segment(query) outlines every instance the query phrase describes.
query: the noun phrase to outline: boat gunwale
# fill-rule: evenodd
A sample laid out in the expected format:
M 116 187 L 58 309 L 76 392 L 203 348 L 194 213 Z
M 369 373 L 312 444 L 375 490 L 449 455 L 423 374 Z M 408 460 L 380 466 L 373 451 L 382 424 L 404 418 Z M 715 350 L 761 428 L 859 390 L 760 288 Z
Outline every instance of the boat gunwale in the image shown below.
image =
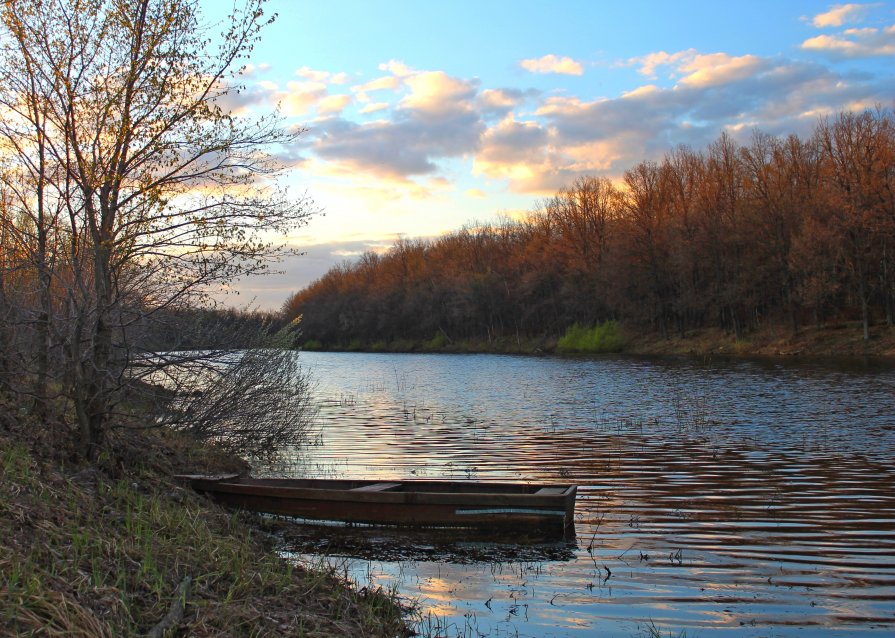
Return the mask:
M 279 485 L 264 483 L 270 479 L 205 477 L 190 475 L 182 478 L 188 478 L 194 488 L 203 491 L 293 500 L 354 502 L 361 503 L 382 503 L 432 505 L 494 505 L 540 507 L 555 507 L 560 504 L 567 508 L 570 500 L 573 504 L 578 485 L 570 484 L 551 484 L 489 483 L 453 481 L 399 480 L 391 481 L 321 479 L 326 487 Z M 414 490 L 413 487 L 458 486 L 491 488 L 495 491 L 446 491 Z M 563 488 L 563 492 L 550 494 L 537 494 L 533 492 L 499 491 L 501 487 L 519 489 Z M 384 482 L 400 484 L 401 490 L 359 490 L 355 488 Z M 356 487 L 335 487 L 340 483 Z M 309 482 L 316 479 L 294 479 Z M 292 479 L 273 479 L 287 481 Z

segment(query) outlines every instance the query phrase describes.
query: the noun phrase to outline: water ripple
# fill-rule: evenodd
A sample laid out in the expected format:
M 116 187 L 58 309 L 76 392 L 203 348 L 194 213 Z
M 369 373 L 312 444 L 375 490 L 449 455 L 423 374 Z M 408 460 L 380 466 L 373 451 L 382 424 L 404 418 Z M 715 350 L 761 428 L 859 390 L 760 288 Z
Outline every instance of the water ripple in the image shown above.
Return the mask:
M 515 563 L 504 553 L 493 564 L 454 564 L 449 560 L 376 561 L 376 553 L 341 560 L 356 577 L 385 585 L 397 584 L 404 595 L 419 597 L 424 610 L 445 616 L 462 635 L 506 632 L 532 636 L 643 635 L 648 622 L 666 630 L 745 635 L 831 635 L 843 633 L 889 634 L 895 627 L 895 374 L 887 368 L 857 371 L 806 364 L 790 366 L 749 362 L 699 364 L 618 358 L 597 360 L 492 356 L 381 355 L 302 353 L 320 383 L 322 446 L 295 453 L 273 473 L 382 478 L 425 477 L 575 482 L 580 485 L 576 516 L 577 542 L 565 559 Z

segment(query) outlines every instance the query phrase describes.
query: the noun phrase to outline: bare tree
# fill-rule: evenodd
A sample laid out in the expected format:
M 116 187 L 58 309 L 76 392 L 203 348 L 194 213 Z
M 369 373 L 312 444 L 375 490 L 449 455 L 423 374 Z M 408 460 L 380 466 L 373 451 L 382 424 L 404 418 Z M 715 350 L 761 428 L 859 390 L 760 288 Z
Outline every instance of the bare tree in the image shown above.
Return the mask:
M 869 340 L 870 312 L 871 300 L 879 283 L 872 273 L 879 262 L 883 264 L 883 297 L 887 292 L 888 249 L 893 235 L 892 154 L 890 149 L 892 134 L 892 121 L 889 112 L 868 110 L 860 113 L 842 113 L 833 121 L 822 121 L 816 133 L 822 150 L 822 178 L 827 186 L 826 193 L 833 213 L 831 219 L 843 241 L 844 260 L 850 275 L 850 284 L 860 303 L 863 337 L 865 342 Z
M 276 115 L 254 119 L 237 118 L 222 110 L 223 99 L 237 87 L 240 60 L 249 52 L 267 20 L 262 11 L 263 0 L 247 0 L 241 11 L 234 11 L 217 48 L 213 49 L 192 0 L 8 0 L 0 10 L 11 44 L 4 53 L 7 60 L 19 55 L 29 63 L 11 67 L 23 86 L 35 87 L 36 125 L 49 168 L 30 172 L 51 185 L 60 210 L 65 211 L 66 268 L 55 276 L 64 308 L 62 341 L 67 357 L 64 380 L 80 429 L 80 451 L 92 458 L 102 443 L 109 415 L 119 409 L 120 392 L 131 382 L 130 367 L 162 361 L 132 341 L 133 329 L 159 309 L 202 303 L 210 290 L 237 277 L 264 271 L 281 250 L 269 238 L 304 224 L 311 212 L 306 198 L 291 199 L 276 185 L 280 167 L 270 155 L 301 132 L 284 128 Z M 37 205 L 36 194 L 27 204 Z

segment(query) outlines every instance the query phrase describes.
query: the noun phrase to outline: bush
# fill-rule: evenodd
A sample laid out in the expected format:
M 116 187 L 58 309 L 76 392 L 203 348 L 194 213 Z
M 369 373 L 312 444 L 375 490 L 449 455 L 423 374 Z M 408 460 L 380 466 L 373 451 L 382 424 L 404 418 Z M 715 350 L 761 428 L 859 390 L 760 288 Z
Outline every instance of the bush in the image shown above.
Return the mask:
M 305 341 L 302 345 L 302 349 L 308 351 L 317 351 L 323 349 L 323 344 L 319 340 L 313 339 Z
M 344 345 L 344 350 L 350 352 L 361 352 L 365 350 L 363 342 L 359 339 L 355 338 L 349 342 L 345 347 Z
M 447 339 L 444 333 L 439 331 L 435 334 L 431 340 L 427 341 L 424 345 L 424 349 L 429 351 L 440 350 L 444 348 L 447 343 Z
M 624 346 L 624 338 L 620 324 L 616 321 L 607 321 L 589 328 L 576 323 L 570 326 L 559 340 L 556 349 L 561 352 L 597 353 L 620 352 Z
M 176 393 L 158 422 L 188 433 L 198 440 L 213 444 L 232 454 L 260 458 L 272 455 L 285 448 L 301 446 L 310 440 L 316 414 L 312 381 L 309 373 L 299 365 L 299 354 L 287 349 L 265 348 L 226 353 L 214 361 L 202 360 L 193 365 L 184 364 L 168 373 L 169 386 Z

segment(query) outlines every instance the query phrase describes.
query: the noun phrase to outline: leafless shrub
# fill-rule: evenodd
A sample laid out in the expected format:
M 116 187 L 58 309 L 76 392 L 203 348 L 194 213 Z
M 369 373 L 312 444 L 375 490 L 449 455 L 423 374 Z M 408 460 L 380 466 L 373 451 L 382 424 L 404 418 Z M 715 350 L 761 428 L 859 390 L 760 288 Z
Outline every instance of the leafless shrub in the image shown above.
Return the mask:
M 301 368 L 297 352 L 280 349 L 253 349 L 239 352 L 219 353 L 213 358 L 197 359 L 167 370 L 164 386 L 171 395 L 160 418 L 164 425 L 188 432 L 199 440 L 210 442 L 232 453 L 255 458 L 268 457 L 289 446 L 302 446 L 312 435 L 317 411 L 312 396 L 312 382 L 309 372 Z

